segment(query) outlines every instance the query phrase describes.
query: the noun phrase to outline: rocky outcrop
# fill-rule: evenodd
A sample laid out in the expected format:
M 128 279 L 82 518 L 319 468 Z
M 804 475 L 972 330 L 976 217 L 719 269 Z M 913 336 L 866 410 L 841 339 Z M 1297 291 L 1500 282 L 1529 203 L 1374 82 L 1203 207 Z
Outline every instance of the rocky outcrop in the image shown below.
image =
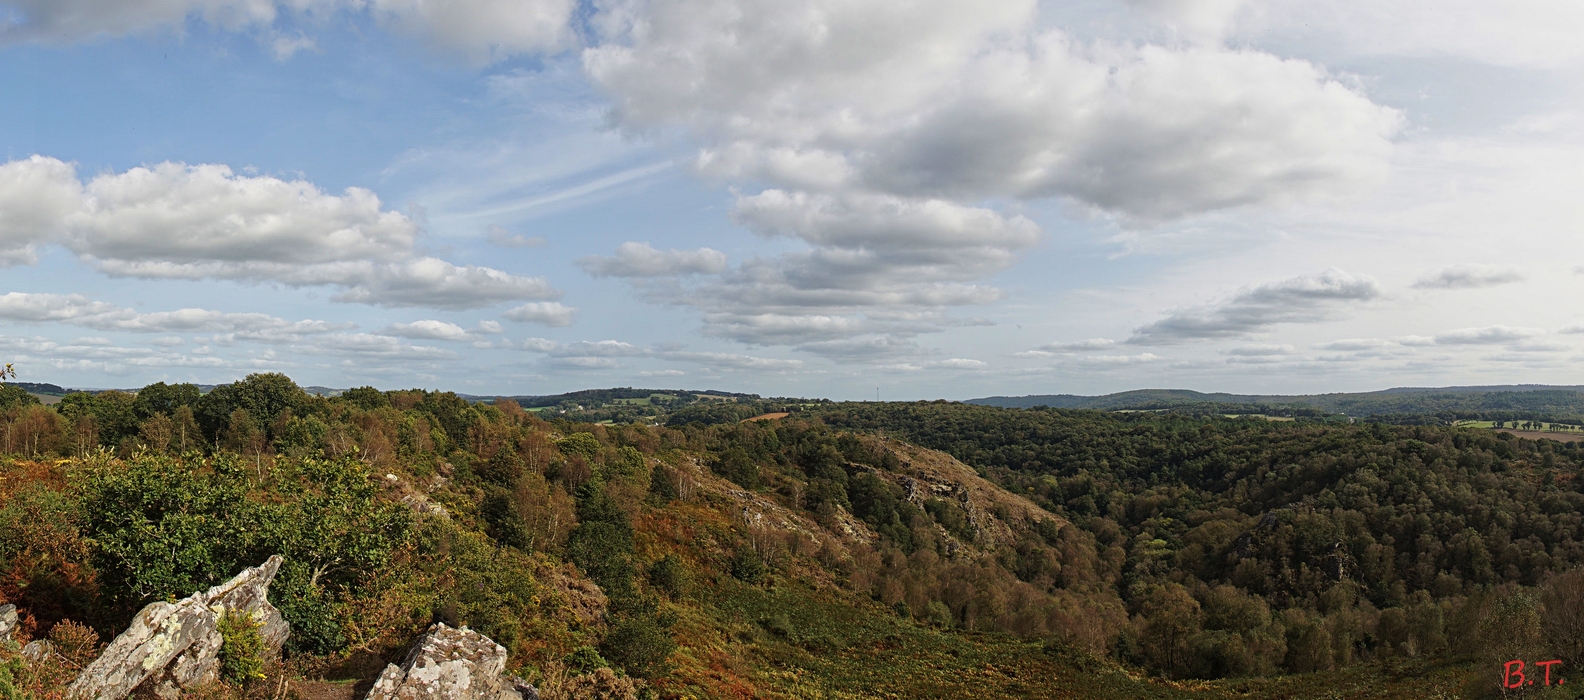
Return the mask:
M 290 631 L 280 612 L 267 601 L 268 588 L 281 565 L 281 557 L 275 555 L 259 567 L 250 568 L 223 584 L 174 603 L 158 602 L 149 605 L 137 614 L 129 628 L 110 643 L 101 656 L 90 664 L 66 690 L 71 700 L 121 700 L 140 687 L 168 700 L 178 697 L 183 690 L 219 680 L 219 652 L 223 641 L 219 628 L 220 618 L 230 610 L 246 612 L 260 622 L 267 655 L 278 654 Z
M 401 665 L 388 665 L 365 697 L 365 700 L 521 700 L 538 698 L 531 685 L 502 677 L 507 659 L 507 651 L 489 638 L 465 627 L 453 628 L 443 623 L 436 623 L 418 640 Z
M 5 642 L 10 640 L 19 625 L 19 620 L 15 605 L 8 604 L 0 607 L 0 642 Z

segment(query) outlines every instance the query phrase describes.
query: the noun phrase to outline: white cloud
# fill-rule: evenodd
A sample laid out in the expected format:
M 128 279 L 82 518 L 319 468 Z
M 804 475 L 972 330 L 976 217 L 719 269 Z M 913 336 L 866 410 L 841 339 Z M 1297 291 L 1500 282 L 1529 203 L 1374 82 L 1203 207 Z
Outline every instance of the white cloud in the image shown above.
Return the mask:
M 33 262 L 35 244 L 57 240 L 108 275 L 170 279 L 221 279 L 342 288 L 332 299 L 385 306 L 414 306 L 458 309 L 483 307 L 506 301 L 555 299 L 561 295 L 545 280 L 478 266 L 461 266 L 415 253 L 418 224 L 400 213 L 382 210 L 380 200 L 369 190 L 349 187 L 342 196 L 328 195 L 307 181 L 288 181 L 266 176 L 237 176 L 228 166 L 167 163 L 96 176 L 84 186 L 77 182 L 73 165 L 37 156 L 0 165 L 0 262 Z
M 790 4 L 759 0 L 694 0 L 671 3 L 613 2 L 594 20 L 609 41 L 584 52 L 585 69 L 614 96 L 618 121 L 628 126 L 681 125 L 702 142 L 700 165 L 706 172 L 735 179 L 762 179 L 795 189 L 869 188 L 897 195 L 963 198 L 1064 196 L 1129 217 L 1151 220 L 1350 187 L 1379 176 L 1401 118 L 1395 111 L 1379 107 L 1311 64 L 1243 49 L 1078 44 L 1059 32 L 1032 30 L 1033 2 L 1015 1 L 971 3 L 939 1 L 899 8 L 893 3 L 820 1 Z
M 471 340 L 469 331 L 455 324 L 431 319 L 415 321 L 410 323 L 395 323 L 385 329 L 385 333 L 394 336 L 417 339 L 427 339 L 456 341 Z
M 351 329 L 355 324 L 308 320 L 293 322 L 260 313 L 231 313 L 195 308 L 161 312 L 142 313 L 105 302 L 93 301 L 82 295 L 13 292 L 0 296 L 0 319 L 25 322 L 58 322 L 89 328 L 143 333 L 206 332 L 224 333 L 236 338 L 269 342 L 288 342 L 312 335 Z
M 1167 344 L 1204 339 L 1234 338 L 1265 330 L 1279 324 L 1315 322 L 1332 318 L 1342 306 L 1350 303 L 1368 301 L 1380 297 L 1383 289 L 1370 277 L 1356 277 L 1336 268 L 1316 275 L 1302 276 L 1243 290 L 1222 302 L 1174 311 L 1162 320 L 1137 328 L 1128 342 L 1135 344 Z
M 422 36 L 438 45 L 463 52 L 477 62 L 494 62 L 516 55 L 552 51 L 570 46 L 576 42 L 568 23 L 578 3 L 573 0 L 448 0 L 442 3 L 431 0 L 367 0 L 367 5 L 376 16 L 408 32 Z
M 1292 345 L 1266 344 L 1253 344 L 1238 347 L 1227 350 L 1226 354 L 1237 357 L 1268 357 L 1294 355 L 1296 351 Z
M 1082 356 L 1074 360 L 1080 364 L 1099 367 L 1132 365 L 1156 362 L 1162 358 L 1151 353 L 1141 353 L 1134 355 L 1114 355 Z
M 1449 266 L 1415 282 L 1413 287 L 1424 289 L 1473 289 L 1491 287 L 1526 280 L 1526 275 L 1518 268 L 1474 264 Z
M 1357 55 L 1459 59 L 1488 64 L 1540 69 L 1575 66 L 1584 61 L 1584 48 L 1576 39 L 1584 30 L 1584 6 L 1572 2 L 1548 0 L 1511 0 L 1497 4 L 1475 0 L 1451 0 L 1430 4 L 1408 0 L 1387 0 L 1362 4 L 1340 0 L 1265 0 L 1243 3 L 1243 9 L 1231 23 L 1235 28 L 1230 35 L 1236 40 L 1308 40 Z
M 1113 347 L 1117 344 L 1114 340 L 1103 338 L 1092 338 L 1084 340 L 1067 342 L 1053 342 L 1030 351 L 1018 353 L 1019 356 L 1037 356 L 1084 351 L 1102 350 Z
M 644 282 L 638 287 L 653 300 L 695 306 L 704 312 L 704 333 L 752 344 L 798 344 L 797 327 L 814 327 L 822 341 L 882 332 L 900 338 L 954 326 L 945 309 L 997 301 L 1003 293 L 979 281 L 1008 268 L 1041 238 L 1035 223 L 1007 212 L 1020 200 L 1060 199 L 1137 226 L 1228 208 L 1292 201 L 1354 190 L 1381 179 L 1403 118 L 1314 64 L 1250 50 L 1077 41 L 1058 31 L 1038 28 L 1033 0 L 929 1 L 904 5 L 879 0 L 784 2 L 769 0 L 613 0 L 599 5 L 590 22 L 601 42 L 583 51 L 585 72 L 615 101 L 614 121 L 631 132 L 683 133 L 699 146 L 695 169 L 705 177 L 763 190 L 737 196 L 733 220 L 761 235 L 794 238 L 809 249 L 749 260 L 706 283 Z M 898 312 L 934 315 L 935 321 L 898 323 L 881 320 Z
M 360 361 L 435 361 L 456 359 L 459 354 L 450 350 L 427 346 L 413 345 L 393 336 L 381 334 L 359 333 L 342 333 L 338 332 L 307 338 L 302 342 L 292 345 L 292 349 L 298 352 L 355 358 Z
M 1434 338 L 1436 345 L 1481 345 L 1509 343 L 1543 335 L 1546 331 L 1536 328 L 1511 327 L 1503 325 L 1494 325 L 1489 327 L 1456 329 L 1436 334 Z
M 28 159 L 0 164 L 0 267 L 16 264 L 34 264 L 37 260 L 36 245 L 51 240 L 62 232 L 64 220 L 81 206 L 81 187 L 71 166 L 58 160 L 34 156 Z
M 1317 345 L 1315 347 L 1322 350 L 1345 351 L 1362 351 L 1377 350 L 1392 347 L 1398 344 L 1388 340 L 1371 338 L 1356 338 L 1352 339 L 1343 339 Z
M 534 323 L 555 327 L 562 327 L 571 325 L 576 317 L 577 308 L 566 306 L 558 302 L 532 302 L 508 310 L 502 313 L 503 317 L 511 321 Z
M 740 354 L 713 352 L 665 351 L 656 353 L 657 357 L 668 360 L 697 363 L 710 369 L 767 370 L 793 370 L 801 368 L 804 364 L 802 361 L 759 357 Z
M 927 368 L 933 368 L 963 370 L 976 370 L 988 368 L 988 364 L 980 360 L 965 358 L 951 358 L 946 360 L 926 362 L 923 366 Z
M 661 252 L 647 243 L 627 242 L 618 246 L 615 256 L 588 256 L 577 260 L 577 265 L 595 277 L 670 277 L 694 274 L 716 274 L 725 269 L 727 260 L 724 253 L 708 248 L 691 251 L 670 250 Z

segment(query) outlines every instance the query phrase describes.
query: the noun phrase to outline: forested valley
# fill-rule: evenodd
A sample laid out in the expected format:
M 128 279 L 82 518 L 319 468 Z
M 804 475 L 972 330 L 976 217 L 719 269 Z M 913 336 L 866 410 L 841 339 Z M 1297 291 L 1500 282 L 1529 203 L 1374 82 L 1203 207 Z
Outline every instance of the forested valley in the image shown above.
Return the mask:
M 61 652 L 57 669 L 33 667 L 0 642 L 0 697 L 61 697 L 64 682 L 147 602 L 184 597 L 278 553 L 286 560 L 269 596 L 293 628 L 274 691 L 237 677 L 225 687 L 238 697 L 366 682 L 432 621 L 471 626 L 509 649 L 511 669 L 552 697 L 1299 697 L 1500 696 L 1505 661 L 1561 659 L 1560 675 L 1584 661 L 1584 559 L 1579 443 L 1526 440 L 1490 430 L 1136 412 L 1000 408 L 943 402 L 839 403 L 729 396 L 616 422 L 628 404 L 563 413 L 504 399 L 476 403 L 446 392 L 357 389 L 314 397 L 280 374 L 262 374 L 210 389 L 158 383 L 134 392 L 70 393 L 52 407 L 10 384 L 0 392 L 0 602 L 18 606 L 22 639 L 51 639 Z

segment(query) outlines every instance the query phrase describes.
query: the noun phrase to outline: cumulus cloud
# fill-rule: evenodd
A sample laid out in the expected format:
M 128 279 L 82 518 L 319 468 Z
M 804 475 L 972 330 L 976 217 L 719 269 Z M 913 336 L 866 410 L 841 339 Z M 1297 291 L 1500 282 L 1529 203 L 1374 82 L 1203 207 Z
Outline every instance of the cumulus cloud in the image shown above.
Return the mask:
M 417 321 L 409 323 L 396 323 L 386 328 L 384 332 L 389 335 L 408 338 L 459 341 L 472 339 L 471 332 L 453 323 L 430 319 Z
M 1315 275 L 1302 276 L 1243 290 L 1221 302 L 1174 311 L 1164 319 L 1136 328 L 1128 343 L 1149 345 L 1178 343 L 1193 340 L 1235 338 L 1266 330 L 1279 324 L 1323 321 L 1334 317 L 1342 306 L 1378 298 L 1383 293 L 1379 284 L 1370 277 L 1356 277 L 1337 268 Z
M 979 321 L 949 317 L 947 308 L 993 302 L 1003 295 L 997 288 L 972 283 L 977 278 L 1005 269 L 1039 240 L 1039 228 L 1026 219 L 944 201 L 869 195 L 815 195 L 775 190 L 739 197 L 732 216 L 737 222 L 766 237 L 790 237 L 809 243 L 810 250 L 752 259 L 705 281 L 686 283 L 678 279 L 645 281 L 641 287 L 651 299 L 703 309 L 705 333 L 760 345 L 782 345 L 879 333 L 901 336 L 938 331 L 946 327 Z
M 228 166 L 167 163 L 96 176 L 85 185 L 78 182 L 73 165 L 37 156 L 0 165 L 0 262 L 32 262 L 37 243 L 59 242 L 101 271 L 114 276 L 173 279 L 218 279 L 341 288 L 333 300 L 396 307 L 477 308 L 507 301 L 555 299 L 561 295 L 547 281 L 480 266 L 461 266 L 415 253 L 418 224 L 402 214 L 385 210 L 373 192 L 353 187 L 338 196 L 325 193 L 311 183 L 264 176 L 238 176 Z
M 577 260 L 577 265 L 595 277 L 627 277 L 634 278 L 657 277 L 670 277 L 694 274 L 715 274 L 725 269 L 727 260 L 724 253 L 708 248 L 689 251 L 674 250 L 662 251 L 655 249 L 649 243 L 627 242 L 619 245 L 614 256 L 588 256 Z
M 1526 280 L 1526 275 L 1517 268 L 1473 264 L 1451 266 L 1416 281 L 1412 287 L 1423 289 L 1471 289 L 1491 287 Z
M 1139 226 L 1231 207 L 1281 202 L 1354 189 L 1382 176 L 1402 119 L 1312 63 L 1212 45 L 1159 46 L 1086 43 L 1037 25 L 1033 0 L 969 3 L 935 0 L 903 6 L 878 0 L 782 3 L 765 0 L 612 0 L 590 18 L 599 43 L 583 51 L 584 71 L 613 99 L 615 124 L 632 131 L 679 130 L 699 145 L 694 167 L 705 177 L 764 189 L 738 194 L 731 218 L 756 234 L 800 240 L 808 249 L 747 261 L 705 284 L 643 284 L 650 298 L 695 306 L 704 312 L 704 332 L 753 344 L 798 344 L 795 327 L 813 327 L 820 342 L 883 333 L 900 338 L 952 326 L 944 309 L 996 301 L 1002 292 L 979 281 L 1014 264 L 1041 236 L 1036 224 L 1007 212 L 1016 200 L 1061 199 Z M 897 313 L 934 314 L 934 323 L 891 323 L 878 317 Z
M 80 208 L 82 199 L 81 187 L 73 167 L 58 160 L 34 156 L 28 159 L 0 164 L 0 267 L 15 264 L 32 264 L 37 261 L 36 246 L 48 241 L 63 232 L 65 219 Z
M 536 323 L 542 325 L 556 327 L 570 326 L 575 320 L 577 309 L 557 302 L 532 302 L 508 310 L 502 313 L 503 318 L 518 322 Z
M 1401 117 L 1340 83 L 1312 64 L 1255 52 L 1203 47 L 1081 45 L 1059 32 L 1033 30 L 1034 3 L 1020 0 L 966 4 L 941 0 L 903 9 L 885 1 L 777 3 L 766 0 L 695 0 L 658 5 L 635 1 L 610 3 L 595 21 L 607 41 L 584 52 L 586 71 L 615 98 L 618 122 L 632 127 L 679 123 L 701 140 L 700 167 L 709 173 L 814 191 L 863 188 L 912 197 L 1067 197 L 1115 213 L 1147 221 L 1348 187 L 1379 175 Z

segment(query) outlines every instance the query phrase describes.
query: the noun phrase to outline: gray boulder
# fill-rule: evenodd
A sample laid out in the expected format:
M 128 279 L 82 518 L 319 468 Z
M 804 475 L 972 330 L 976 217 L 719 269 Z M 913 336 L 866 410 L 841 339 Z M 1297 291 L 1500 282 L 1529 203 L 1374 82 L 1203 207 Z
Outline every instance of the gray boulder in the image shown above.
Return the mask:
M 22 648 L 21 653 L 23 659 L 28 662 L 34 664 L 41 663 L 52 656 L 54 653 L 54 646 L 50 641 L 44 640 L 35 640 L 30 642 Z
M 538 698 L 531 685 L 502 677 L 508 655 L 506 650 L 489 638 L 465 627 L 453 628 L 443 623 L 435 623 L 417 642 L 400 666 L 389 664 L 366 696 L 364 700 L 519 700 L 529 694 L 518 689 L 519 684 L 532 692 L 530 697 Z
M 9 604 L 0 607 L 0 642 L 9 641 L 19 624 L 19 621 L 15 605 Z
M 103 653 L 66 689 L 71 700 L 121 700 L 140 686 L 167 700 L 180 696 L 183 690 L 219 680 L 219 651 L 223 640 L 218 628 L 221 617 L 229 610 L 245 611 L 259 621 L 267 655 L 277 655 L 290 631 L 280 612 L 267 601 L 268 588 L 283 561 L 277 554 L 258 567 L 247 569 L 228 582 L 174 603 L 158 602 L 146 606 L 134 619 L 130 627 L 109 644 Z

